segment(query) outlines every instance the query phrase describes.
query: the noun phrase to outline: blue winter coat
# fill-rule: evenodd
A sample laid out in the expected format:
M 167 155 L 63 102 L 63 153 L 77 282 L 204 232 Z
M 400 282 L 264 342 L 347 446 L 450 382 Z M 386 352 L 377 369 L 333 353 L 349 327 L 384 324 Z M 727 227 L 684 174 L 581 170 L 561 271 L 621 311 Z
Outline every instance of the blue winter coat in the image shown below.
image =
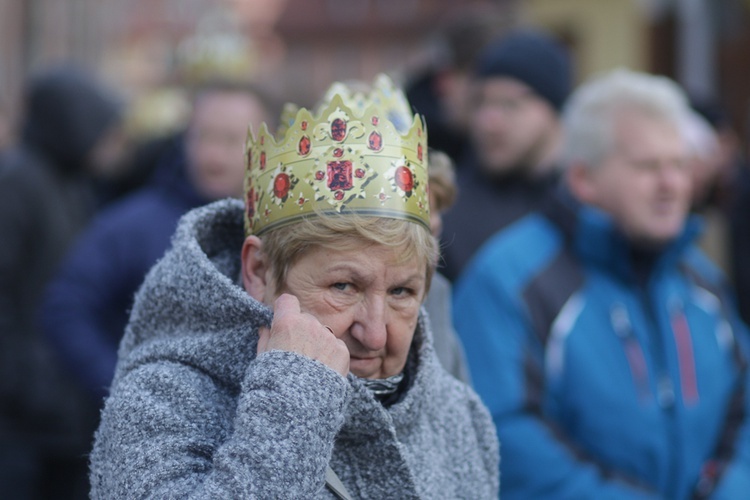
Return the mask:
M 591 208 L 580 208 L 577 213 L 558 206 L 525 218 L 490 240 L 479 252 L 456 287 L 454 297 L 454 322 L 465 347 L 475 388 L 492 412 L 503 450 L 501 497 L 505 500 L 539 498 L 567 499 L 697 498 L 750 499 L 750 444 L 748 382 L 746 364 L 748 333 L 740 323 L 721 276 L 692 243 L 698 230 L 693 220 L 681 236 L 641 273 L 633 266 L 632 252 L 606 215 Z
M 45 335 L 53 342 L 57 351 L 82 384 L 96 396 L 104 397 L 113 375 L 117 357 L 117 348 L 124 331 L 135 292 L 150 268 L 166 251 L 182 214 L 208 201 L 198 195 L 187 176 L 184 148 L 181 143 L 176 145 L 165 156 L 155 175 L 152 183 L 109 207 L 98 216 L 78 240 L 67 257 L 56 277 L 47 288 L 40 313 L 41 322 Z

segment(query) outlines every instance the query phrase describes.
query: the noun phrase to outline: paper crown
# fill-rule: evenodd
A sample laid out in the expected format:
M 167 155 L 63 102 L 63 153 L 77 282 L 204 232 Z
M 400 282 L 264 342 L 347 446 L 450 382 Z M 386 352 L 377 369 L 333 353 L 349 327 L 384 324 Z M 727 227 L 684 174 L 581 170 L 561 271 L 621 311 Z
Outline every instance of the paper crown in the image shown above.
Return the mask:
M 419 223 L 429 229 L 429 210 L 427 176 L 427 137 L 424 123 L 419 115 L 412 115 L 402 92 L 384 75 L 379 75 L 369 95 L 340 84 L 332 86 L 314 116 L 308 109 L 287 107 L 282 119 L 282 125 L 274 138 L 264 123 L 256 137 L 250 130 L 247 146 L 247 169 L 245 179 L 245 233 L 259 235 L 267 231 L 322 212 L 355 213 L 362 215 L 403 219 Z

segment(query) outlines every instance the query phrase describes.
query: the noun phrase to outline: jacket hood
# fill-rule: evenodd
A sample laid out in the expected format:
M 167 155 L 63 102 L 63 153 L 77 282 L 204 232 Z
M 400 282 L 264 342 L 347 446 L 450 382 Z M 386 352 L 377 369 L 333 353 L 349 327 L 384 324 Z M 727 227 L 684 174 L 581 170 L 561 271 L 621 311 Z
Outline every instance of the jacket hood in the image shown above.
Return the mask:
M 22 142 L 33 148 L 58 169 L 71 173 L 83 170 L 86 166 L 87 156 L 100 138 L 121 120 L 122 106 L 112 93 L 83 70 L 68 66 L 56 67 L 36 76 L 30 83 L 25 98 L 25 114 L 22 126 Z

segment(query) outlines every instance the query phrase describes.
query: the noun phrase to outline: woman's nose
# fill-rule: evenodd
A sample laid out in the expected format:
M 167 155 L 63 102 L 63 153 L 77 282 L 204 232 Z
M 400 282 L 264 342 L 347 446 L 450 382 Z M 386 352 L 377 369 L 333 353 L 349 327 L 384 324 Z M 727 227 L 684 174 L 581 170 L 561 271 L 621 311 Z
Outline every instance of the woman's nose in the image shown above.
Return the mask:
M 371 351 L 378 351 L 385 347 L 387 340 L 387 318 L 386 301 L 381 297 L 374 297 L 362 302 L 359 309 L 352 332 L 352 336 L 366 348 Z

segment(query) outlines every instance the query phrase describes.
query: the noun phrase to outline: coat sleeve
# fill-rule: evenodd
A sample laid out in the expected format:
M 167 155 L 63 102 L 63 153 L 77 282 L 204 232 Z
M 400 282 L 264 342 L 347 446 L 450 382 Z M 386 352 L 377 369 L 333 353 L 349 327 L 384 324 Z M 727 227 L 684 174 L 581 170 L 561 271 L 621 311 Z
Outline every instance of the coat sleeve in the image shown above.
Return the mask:
M 91 460 L 92 498 L 312 498 L 324 488 L 325 471 L 331 455 L 335 436 L 343 423 L 348 394 L 348 380 L 316 361 L 290 352 L 272 351 L 261 355 L 249 364 L 239 395 L 218 383 L 203 370 L 172 361 L 165 360 L 143 364 L 117 379 L 104 409 Z
M 475 389 L 488 407 L 496 426 L 501 448 L 501 498 L 508 500 L 532 498 L 583 499 L 628 499 L 659 498 L 654 492 L 628 481 L 615 479 L 596 463 L 584 460 L 574 453 L 533 401 L 538 401 L 543 390 L 540 372 L 533 367 L 540 363 L 539 345 L 534 343 L 534 334 L 524 314 L 520 299 L 505 288 L 508 270 L 496 265 L 484 266 L 475 264 L 470 266 L 454 290 L 454 322 L 464 345 Z

